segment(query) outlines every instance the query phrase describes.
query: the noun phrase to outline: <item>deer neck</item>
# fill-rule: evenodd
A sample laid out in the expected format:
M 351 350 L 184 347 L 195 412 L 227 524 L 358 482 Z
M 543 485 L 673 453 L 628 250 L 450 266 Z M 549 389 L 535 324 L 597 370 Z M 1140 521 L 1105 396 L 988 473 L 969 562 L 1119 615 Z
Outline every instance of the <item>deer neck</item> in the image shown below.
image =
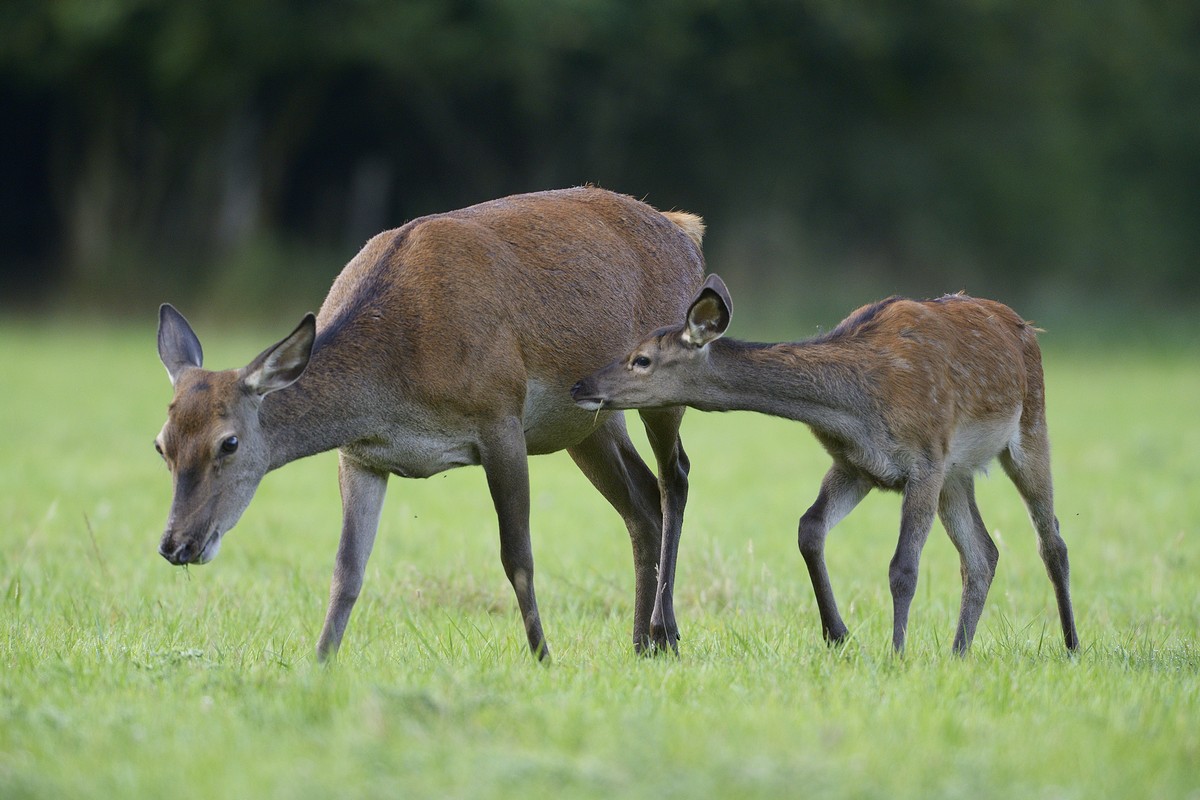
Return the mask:
M 765 344 L 719 339 L 711 344 L 710 361 L 714 378 L 712 385 L 717 393 L 716 406 L 729 410 L 747 410 L 800 421 L 817 429 L 836 433 L 871 403 L 865 384 L 866 378 L 847 355 L 843 346 L 819 341 L 773 344 Z
M 379 429 L 373 420 L 371 397 L 378 397 L 379 393 L 370 391 L 370 381 L 361 367 L 349 371 L 341 353 L 333 346 L 316 348 L 302 377 L 290 386 L 265 397 L 260 410 L 260 423 L 271 449 L 271 470 L 298 459 L 341 447 L 370 435 L 372 429 Z

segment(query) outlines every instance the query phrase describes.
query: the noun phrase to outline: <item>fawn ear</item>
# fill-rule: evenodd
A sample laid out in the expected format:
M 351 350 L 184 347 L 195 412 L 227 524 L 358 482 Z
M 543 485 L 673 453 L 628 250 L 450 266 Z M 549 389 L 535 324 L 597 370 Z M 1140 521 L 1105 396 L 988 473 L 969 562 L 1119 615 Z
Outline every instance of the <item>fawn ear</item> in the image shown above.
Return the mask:
M 289 386 L 301 377 L 309 362 L 315 337 L 315 315 L 308 313 L 294 331 L 282 340 L 261 353 L 243 370 L 242 380 L 247 388 L 261 397 Z
M 688 310 L 685 330 L 683 335 L 684 341 L 698 348 L 723 335 L 728 327 L 731 319 L 732 303 L 725 285 L 719 276 L 712 274 L 707 279 Z
M 202 367 L 203 352 L 199 341 L 186 319 L 170 304 L 165 303 L 160 306 L 158 336 L 158 350 L 160 358 L 168 372 L 172 385 L 176 383 L 180 375 L 189 369 Z

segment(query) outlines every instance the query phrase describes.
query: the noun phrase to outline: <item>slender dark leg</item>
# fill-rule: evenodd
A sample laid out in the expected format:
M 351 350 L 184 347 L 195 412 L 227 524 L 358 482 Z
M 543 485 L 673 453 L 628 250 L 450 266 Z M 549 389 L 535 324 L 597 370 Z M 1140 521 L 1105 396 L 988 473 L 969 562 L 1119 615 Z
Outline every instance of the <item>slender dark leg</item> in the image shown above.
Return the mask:
M 633 549 L 635 577 L 635 606 L 633 636 L 635 651 L 644 652 L 651 646 L 650 621 L 655 603 L 658 573 L 657 566 L 662 536 L 662 521 L 658 481 L 637 452 L 629 438 L 622 414 L 614 414 L 588 438 L 567 451 L 585 475 L 622 517 L 629 532 Z
M 831 644 L 841 643 L 847 637 L 848 631 L 838 611 L 824 557 L 825 543 L 828 532 L 862 501 L 870 490 L 870 484 L 835 465 L 825 474 L 817 499 L 801 518 L 799 524 L 798 543 L 813 585 L 825 639 Z

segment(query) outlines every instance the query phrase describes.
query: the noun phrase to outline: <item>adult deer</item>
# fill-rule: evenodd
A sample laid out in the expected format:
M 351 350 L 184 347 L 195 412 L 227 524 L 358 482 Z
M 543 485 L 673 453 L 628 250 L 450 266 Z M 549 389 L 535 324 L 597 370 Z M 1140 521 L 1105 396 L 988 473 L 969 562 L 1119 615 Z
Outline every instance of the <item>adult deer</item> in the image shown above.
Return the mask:
M 531 650 L 541 659 L 549 656 L 535 597 L 530 539 L 527 455 L 564 450 L 623 518 L 632 539 L 635 574 L 634 647 L 673 644 L 678 634 L 669 597 L 655 593 L 661 543 L 677 543 L 686 500 L 688 463 L 678 435 L 683 409 L 648 409 L 640 414 L 658 465 L 658 479 L 635 452 L 621 414 L 589 415 L 573 404 L 568 390 L 575 378 L 609 362 L 651 329 L 681 316 L 704 275 L 701 218 L 680 212 L 659 212 L 633 199 L 590 187 L 509 197 L 456 211 L 422 218 L 372 238 L 337 277 L 317 316 L 307 315 L 293 332 L 240 369 L 204 371 L 200 343 L 184 318 L 170 304 L 161 307 L 157 347 L 175 389 L 166 424 L 155 441 L 173 476 L 174 496 L 159 552 L 173 565 L 210 562 L 268 471 L 308 455 L 338 448 L 343 522 L 326 616 L 316 651 L 322 660 L 337 653 L 375 538 L 389 474 L 422 478 L 458 466 L 482 464 L 499 520 L 501 562 L 517 598 Z
M 960 294 L 922 303 L 894 297 L 858 309 L 826 335 L 798 343 L 761 344 L 722 339 L 731 319 L 732 304 L 723 281 L 712 274 L 694 299 L 683 324 L 658 330 L 631 349 L 626 356 L 578 383 L 571 391 L 577 403 L 589 410 L 688 406 L 707 411 L 750 410 L 805 422 L 834 460 L 816 500 L 799 521 L 799 546 L 813 582 L 825 639 L 840 643 L 849 634 L 837 608 L 823 555 L 827 533 L 875 487 L 903 492 L 899 542 L 888 571 L 894 606 L 893 647 L 902 652 L 921 551 L 937 515 L 960 554 L 963 589 L 953 651 L 964 654 L 970 646 L 997 566 L 998 552 L 980 516 L 974 496 L 974 474 L 997 457 L 1024 500 L 1039 538 L 1039 550 L 1055 591 L 1066 647 L 1076 651 L 1078 643 L 1069 591 L 1068 555 L 1054 512 L 1041 357 L 1034 328 L 1005 305 Z

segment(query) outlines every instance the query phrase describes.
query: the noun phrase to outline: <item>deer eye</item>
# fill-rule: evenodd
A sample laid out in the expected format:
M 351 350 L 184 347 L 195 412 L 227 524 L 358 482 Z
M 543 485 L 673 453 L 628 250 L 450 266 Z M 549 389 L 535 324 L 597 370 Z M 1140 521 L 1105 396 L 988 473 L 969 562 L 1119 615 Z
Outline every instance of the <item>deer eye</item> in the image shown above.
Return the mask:
M 650 366 L 651 362 L 650 358 L 644 355 L 636 356 L 632 361 L 632 366 L 639 368 L 646 368 Z
M 231 436 L 223 440 L 220 446 L 221 454 L 226 455 L 234 453 L 238 449 L 239 441 L 236 436 Z
M 165 458 L 165 454 L 161 445 L 156 439 L 153 444 L 156 451 L 160 456 Z

